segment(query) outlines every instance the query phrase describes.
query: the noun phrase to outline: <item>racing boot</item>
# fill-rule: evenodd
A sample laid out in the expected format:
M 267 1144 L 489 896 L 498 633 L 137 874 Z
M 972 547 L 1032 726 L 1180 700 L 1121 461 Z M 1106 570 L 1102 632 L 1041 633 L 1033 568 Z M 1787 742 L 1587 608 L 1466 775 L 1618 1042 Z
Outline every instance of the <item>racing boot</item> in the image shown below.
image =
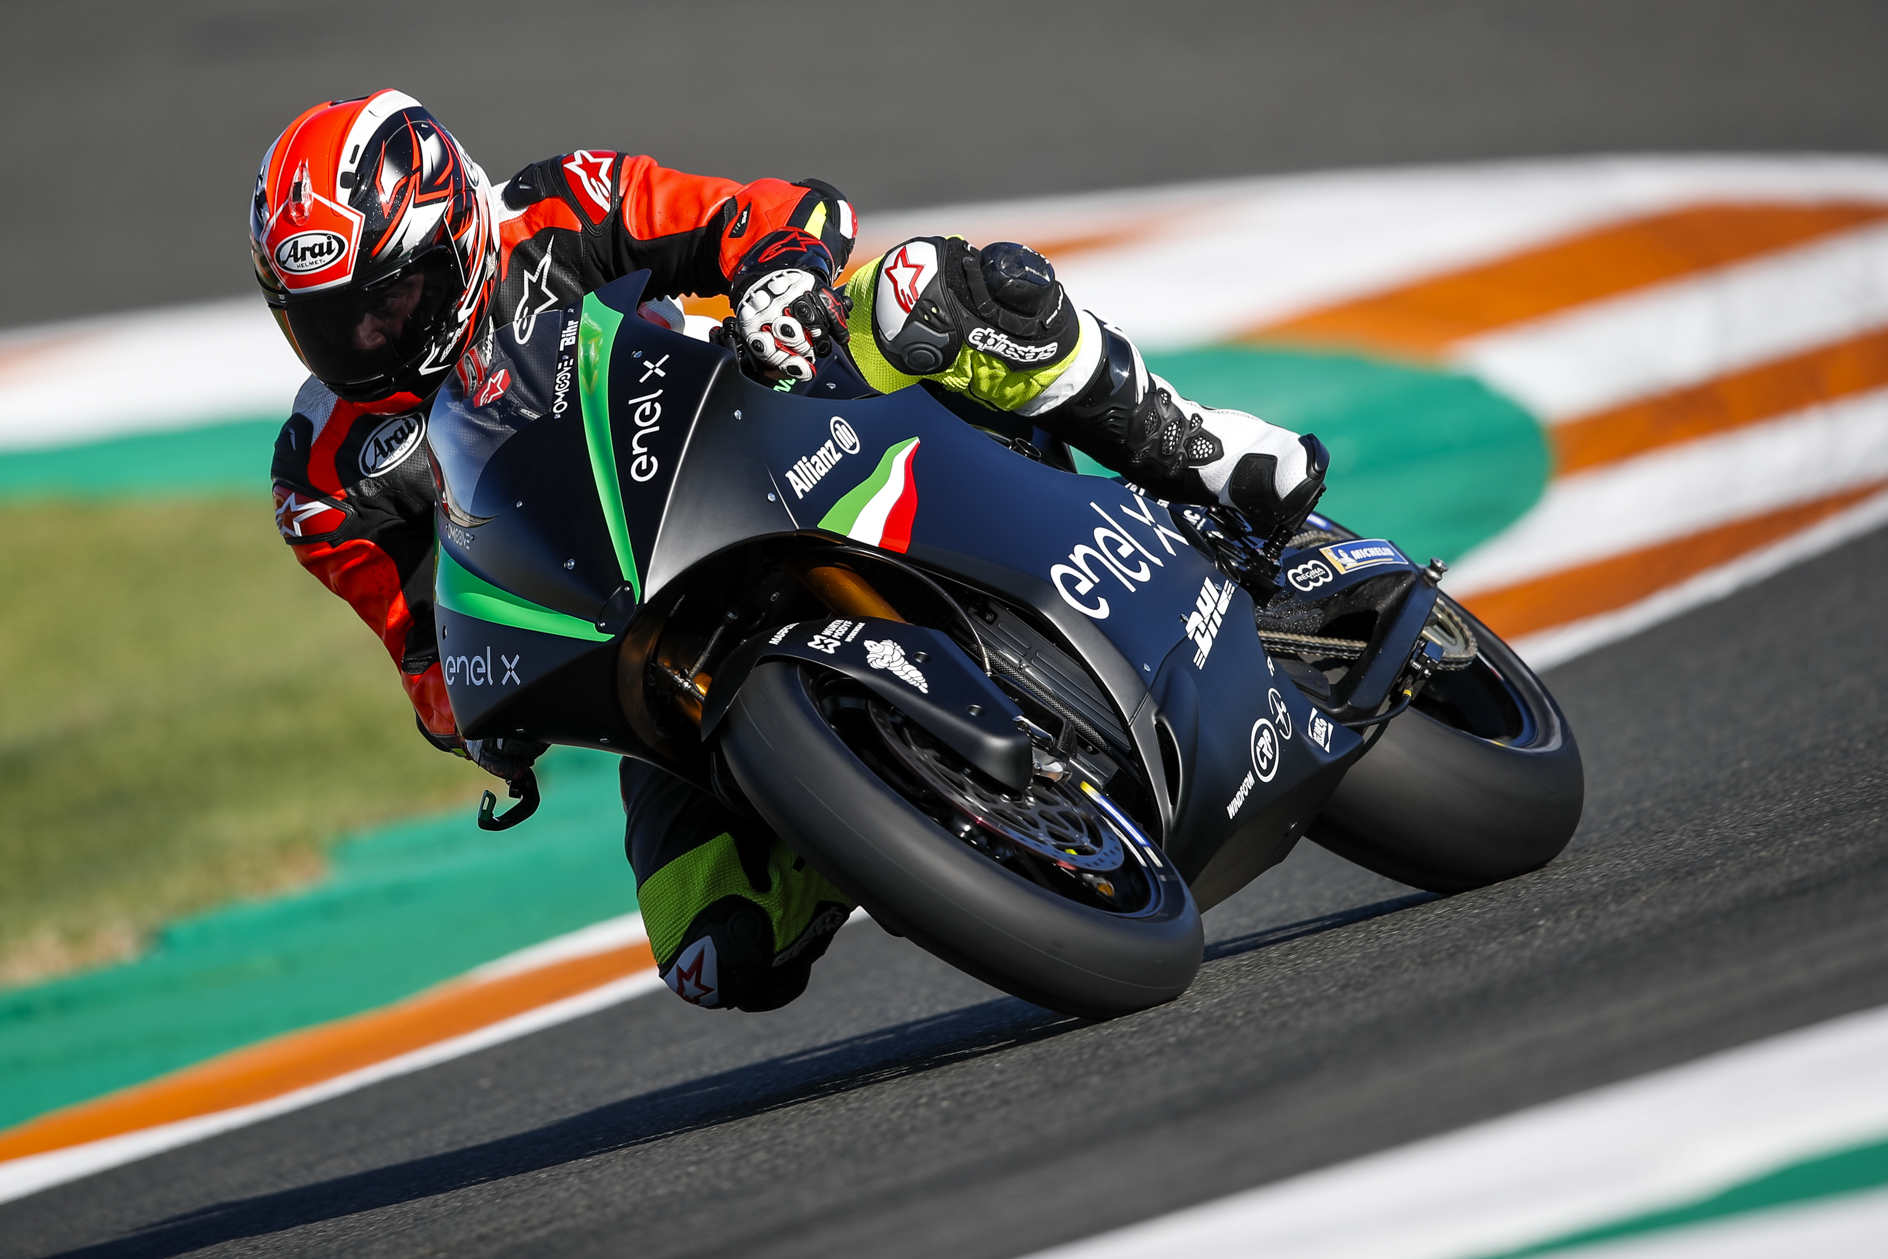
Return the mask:
M 1283 542 L 1295 534 L 1322 494 L 1330 454 L 1314 435 L 1298 435 L 1239 410 L 1207 408 L 1182 396 L 1168 381 L 1148 371 L 1138 351 L 1119 330 L 1084 313 L 1084 335 L 1096 335 L 1095 366 L 1085 371 L 1079 362 L 1068 370 L 1087 383 L 1045 391 L 1053 404 L 1031 417 L 1042 428 L 1120 472 L 1148 492 L 1171 501 L 1230 505 L 1246 516 L 1256 536 Z
M 656 768 L 626 759 L 622 769 L 628 848 L 645 929 L 662 978 L 679 997 L 703 1008 L 766 1011 L 786 1005 L 805 991 L 811 970 L 850 915 L 853 903 L 761 824 L 735 814 L 716 799 Z

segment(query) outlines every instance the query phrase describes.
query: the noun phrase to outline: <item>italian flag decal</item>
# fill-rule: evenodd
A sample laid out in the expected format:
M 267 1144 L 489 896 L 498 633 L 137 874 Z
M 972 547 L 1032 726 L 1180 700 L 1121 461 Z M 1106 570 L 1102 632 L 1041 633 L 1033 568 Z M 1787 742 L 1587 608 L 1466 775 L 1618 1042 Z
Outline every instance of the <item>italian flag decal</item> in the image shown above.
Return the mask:
M 837 501 L 817 525 L 863 543 L 902 553 L 908 550 L 917 503 L 917 493 L 910 467 L 921 439 L 911 438 L 888 449 L 871 475 Z

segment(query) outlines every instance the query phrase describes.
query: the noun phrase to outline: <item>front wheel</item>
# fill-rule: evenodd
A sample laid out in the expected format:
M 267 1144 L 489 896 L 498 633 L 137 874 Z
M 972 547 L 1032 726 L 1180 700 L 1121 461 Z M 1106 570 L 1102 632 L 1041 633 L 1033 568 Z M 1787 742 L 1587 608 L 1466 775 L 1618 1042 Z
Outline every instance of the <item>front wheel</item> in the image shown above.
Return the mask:
M 1347 774 L 1309 832 L 1315 842 L 1378 873 L 1416 887 L 1447 894 L 1484 886 L 1537 869 L 1560 854 L 1572 837 L 1582 812 L 1584 785 L 1581 757 L 1567 722 L 1543 684 L 1511 649 L 1450 599 L 1440 609 L 1471 628 L 1475 657 L 1465 668 L 1436 675 L 1409 711 L 1391 721 L 1375 744 Z
M 735 778 L 753 805 L 789 844 L 881 921 L 958 968 L 1017 996 L 1065 1013 L 1100 1019 L 1171 1001 L 1189 986 L 1202 960 L 1201 918 L 1184 882 L 1158 848 L 1072 761 L 1045 768 L 1023 792 L 1009 789 L 967 764 L 898 712 L 845 678 L 789 661 L 761 663 L 742 684 L 721 743 Z

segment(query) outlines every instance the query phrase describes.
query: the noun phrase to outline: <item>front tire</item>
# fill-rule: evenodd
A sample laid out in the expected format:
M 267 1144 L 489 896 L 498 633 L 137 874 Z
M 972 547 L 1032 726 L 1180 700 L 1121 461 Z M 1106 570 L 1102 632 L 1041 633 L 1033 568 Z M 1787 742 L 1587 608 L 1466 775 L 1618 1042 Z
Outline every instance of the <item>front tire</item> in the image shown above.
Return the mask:
M 1199 913 L 1181 877 L 1151 844 L 1127 844 L 1145 893 L 1131 914 L 1110 912 L 1033 882 L 948 831 L 914 802 L 912 785 L 887 781 L 898 776 L 868 765 L 836 729 L 815 695 L 824 675 L 796 663 L 775 661 L 759 664 L 744 682 L 729 716 L 721 744 L 736 781 L 759 812 L 793 848 L 886 925 L 944 960 L 1013 995 L 1065 1013 L 1092 1018 L 1114 1017 L 1169 1001 L 1187 988 L 1201 963 L 1204 939 Z
M 1567 721 L 1542 683 L 1508 646 L 1451 601 L 1450 610 L 1471 624 L 1478 656 L 1466 669 L 1434 678 L 1411 710 L 1392 720 L 1380 738 L 1347 774 L 1309 833 L 1315 842 L 1388 878 L 1447 895 L 1498 882 L 1542 867 L 1563 851 L 1581 819 L 1584 790 L 1582 760 Z

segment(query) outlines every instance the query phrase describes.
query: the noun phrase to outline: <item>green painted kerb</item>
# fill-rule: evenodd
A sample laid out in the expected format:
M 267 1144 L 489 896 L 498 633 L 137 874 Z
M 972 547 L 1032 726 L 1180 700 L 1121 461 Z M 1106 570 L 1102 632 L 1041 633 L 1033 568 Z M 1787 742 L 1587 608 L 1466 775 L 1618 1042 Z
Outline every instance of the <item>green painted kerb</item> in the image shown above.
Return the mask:
M 488 583 L 459 564 L 441 548 L 438 553 L 436 576 L 436 597 L 440 606 L 458 614 L 510 627 L 594 642 L 609 642 L 610 635 L 598 631 L 593 624 L 539 605 Z
M 590 294 L 583 301 L 579 345 L 580 394 L 587 445 L 599 496 L 622 576 L 641 602 L 640 582 L 629 535 L 613 443 L 608 392 L 613 343 L 623 315 Z
M 1149 366 L 1203 405 L 1242 409 L 1298 432 L 1315 432 L 1332 453 L 1328 492 L 1319 509 L 1364 535 L 1391 538 L 1413 556 L 1454 559 L 1507 526 L 1540 499 L 1551 469 L 1542 427 L 1519 405 L 1470 376 L 1341 354 L 1225 347 L 1146 355 Z
M 1485 1258 L 1516 1259 L 1575 1251 L 1605 1243 L 1709 1224 L 1776 1208 L 1801 1205 L 1840 1196 L 1878 1190 L 1888 1185 L 1888 1140 L 1858 1146 L 1790 1164 L 1713 1194 L 1668 1208 L 1619 1220 Z

